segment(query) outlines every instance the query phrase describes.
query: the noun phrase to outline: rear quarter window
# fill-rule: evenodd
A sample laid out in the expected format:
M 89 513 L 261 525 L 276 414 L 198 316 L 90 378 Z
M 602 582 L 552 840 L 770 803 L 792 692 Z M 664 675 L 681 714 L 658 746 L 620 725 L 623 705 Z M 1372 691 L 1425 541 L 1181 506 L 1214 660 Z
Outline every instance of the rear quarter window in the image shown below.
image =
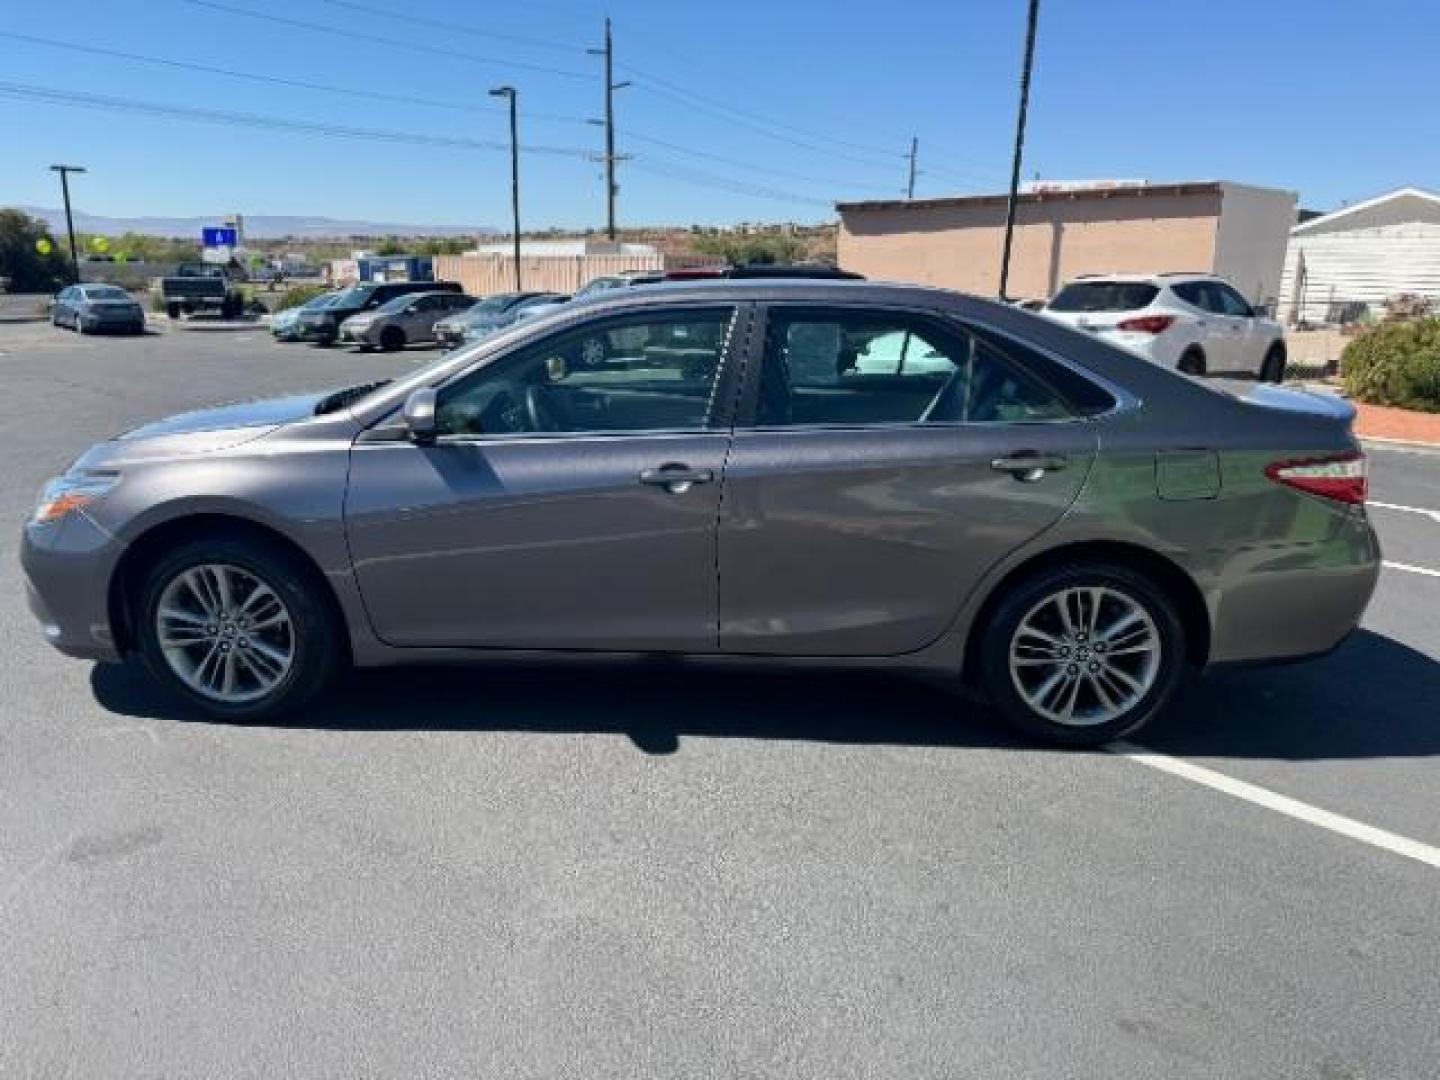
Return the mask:
M 1158 294 L 1159 288 L 1151 284 L 1131 282 L 1077 282 L 1066 286 L 1052 299 L 1048 306 L 1050 310 L 1062 312 L 1115 312 L 1136 310 L 1148 306 Z

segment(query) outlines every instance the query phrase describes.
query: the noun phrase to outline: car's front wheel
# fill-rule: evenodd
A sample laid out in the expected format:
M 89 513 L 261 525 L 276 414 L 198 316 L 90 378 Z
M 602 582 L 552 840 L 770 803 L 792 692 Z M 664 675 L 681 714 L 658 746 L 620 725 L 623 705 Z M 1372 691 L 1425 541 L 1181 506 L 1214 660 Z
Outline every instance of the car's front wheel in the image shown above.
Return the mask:
M 991 701 L 1011 724 L 1028 734 L 1055 743 L 1074 746 L 1099 745 L 1136 730 L 1162 710 L 1179 684 L 1185 662 L 1185 634 L 1172 600 L 1147 577 L 1125 566 L 1096 563 L 1057 567 L 1023 580 L 1002 597 L 985 629 L 980 654 L 981 682 Z
M 1286 351 L 1282 344 L 1277 343 L 1270 348 L 1266 354 L 1259 372 L 1259 379 L 1264 382 L 1279 383 L 1283 382 L 1286 365 Z
M 341 655 L 339 632 L 324 597 L 316 595 L 317 584 L 302 562 L 279 545 L 245 539 L 206 537 L 183 543 L 158 558 L 144 574 L 139 588 L 138 635 L 145 660 L 158 679 L 181 698 L 213 716 L 236 720 L 259 720 L 294 710 L 319 691 L 338 667 Z

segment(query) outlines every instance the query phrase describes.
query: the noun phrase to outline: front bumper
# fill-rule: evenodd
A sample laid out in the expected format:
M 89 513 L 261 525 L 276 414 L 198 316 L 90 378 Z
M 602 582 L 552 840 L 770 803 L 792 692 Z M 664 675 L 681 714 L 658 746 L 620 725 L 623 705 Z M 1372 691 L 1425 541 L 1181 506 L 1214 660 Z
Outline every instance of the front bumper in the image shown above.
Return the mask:
M 329 343 L 336 340 L 338 329 L 334 324 L 302 324 L 296 326 L 293 333 L 293 339 L 299 341 L 307 341 Z
M 343 343 L 350 343 L 364 345 L 378 345 L 380 330 L 380 325 L 373 323 L 366 323 L 358 326 L 346 323 L 340 326 L 338 333 L 338 340 Z
M 109 605 L 109 585 L 125 545 L 102 530 L 83 512 L 74 512 L 56 523 L 25 525 L 20 556 L 26 587 L 28 604 L 48 642 L 64 654 L 79 658 L 106 662 L 119 660 L 121 655 L 111 623 Z

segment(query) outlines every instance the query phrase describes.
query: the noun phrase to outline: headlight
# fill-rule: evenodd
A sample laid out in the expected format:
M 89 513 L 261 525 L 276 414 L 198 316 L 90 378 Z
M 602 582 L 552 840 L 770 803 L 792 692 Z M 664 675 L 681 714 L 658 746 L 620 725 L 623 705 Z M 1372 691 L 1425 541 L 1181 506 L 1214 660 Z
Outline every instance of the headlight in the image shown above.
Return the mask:
M 32 519 L 33 523 L 42 524 L 58 521 L 73 511 L 78 510 L 103 497 L 119 483 L 119 475 L 112 473 L 81 473 L 62 476 L 51 480 L 42 489 Z

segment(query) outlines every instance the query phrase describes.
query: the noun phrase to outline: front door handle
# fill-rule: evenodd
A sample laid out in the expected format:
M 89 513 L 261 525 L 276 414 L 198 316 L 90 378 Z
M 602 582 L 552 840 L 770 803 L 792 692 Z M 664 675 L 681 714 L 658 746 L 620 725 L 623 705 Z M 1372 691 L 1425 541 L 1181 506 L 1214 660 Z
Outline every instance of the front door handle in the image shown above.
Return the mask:
M 1042 478 L 1046 472 L 1063 469 L 1067 463 L 1067 458 L 1057 455 L 1046 455 L 1027 451 L 1023 451 L 1010 456 L 996 458 L 991 461 L 991 468 L 997 471 L 1010 473 L 1014 479 L 1023 482 L 1035 482 Z
M 695 485 L 713 482 L 715 474 L 710 469 L 693 469 L 681 463 L 668 463 L 657 468 L 643 470 L 638 478 L 642 484 L 661 486 L 673 494 L 682 494 Z

